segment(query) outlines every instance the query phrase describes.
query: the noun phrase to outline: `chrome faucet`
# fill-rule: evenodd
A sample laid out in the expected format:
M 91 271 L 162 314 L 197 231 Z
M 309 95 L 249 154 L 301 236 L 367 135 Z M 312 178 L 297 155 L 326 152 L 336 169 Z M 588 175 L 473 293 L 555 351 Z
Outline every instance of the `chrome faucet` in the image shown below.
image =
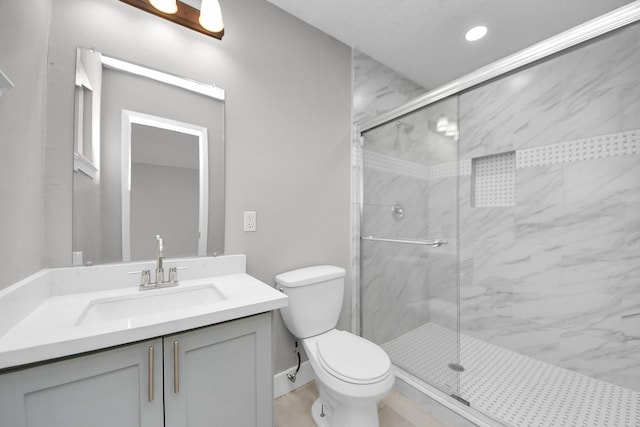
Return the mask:
M 173 267 L 169 268 L 169 272 L 168 281 L 165 281 L 163 262 L 164 264 L 164 245 L 163 240 L 160 235 L 156 235 L 156 257 L 157 263 L 155 271 L 155 282 L 151 282 L 151 272 L 149 269 L 135 272 L 131 272 L 128 274 L 136 274 L 141 273 L 141 277 L 139 289 L 144 290 L 156 289 L 160 288 L 178 286 L 179 283 L 177 275 L 177 270 L 186 267 Z
M 160 284 L 164 283 L 164 272 L 163 263 L 164 253 L 163 240 L 160 235 L 156 235 L 156 251 L 157 265 L 155 274 L 156 280 L 156 284 Z

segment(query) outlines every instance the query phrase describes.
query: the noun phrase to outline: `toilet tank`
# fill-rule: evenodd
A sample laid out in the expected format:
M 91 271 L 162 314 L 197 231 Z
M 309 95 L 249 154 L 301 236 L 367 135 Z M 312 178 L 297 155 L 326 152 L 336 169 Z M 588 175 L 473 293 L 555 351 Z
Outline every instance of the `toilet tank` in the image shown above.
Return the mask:
M 278 287 L 289 297 L 288 306 L 280 309 L 285 324 L 292 334 L 299 338 L 305 338 L 317 335 L 332 329 L 336 326 L 341 310 L 343 302 L 345 269 L 334 266 L 322 265 L 290 271 L 277 275 L 276 280 Z

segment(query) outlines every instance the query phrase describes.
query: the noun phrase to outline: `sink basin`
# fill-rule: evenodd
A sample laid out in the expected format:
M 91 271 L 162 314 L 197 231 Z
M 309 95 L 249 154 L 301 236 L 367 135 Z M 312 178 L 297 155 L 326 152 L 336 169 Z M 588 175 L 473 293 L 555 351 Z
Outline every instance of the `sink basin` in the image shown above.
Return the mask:
M 226 300 L 227 298 L 213 283 L 204 285 L 181 288 L 170 288 L 142 291 L 133 295 L 95 299 L 90 302 L 76 321 L 75 326 L 91 324 L 116 320 L 126 320 L 146 315 L 172 310 L 200 306 Z

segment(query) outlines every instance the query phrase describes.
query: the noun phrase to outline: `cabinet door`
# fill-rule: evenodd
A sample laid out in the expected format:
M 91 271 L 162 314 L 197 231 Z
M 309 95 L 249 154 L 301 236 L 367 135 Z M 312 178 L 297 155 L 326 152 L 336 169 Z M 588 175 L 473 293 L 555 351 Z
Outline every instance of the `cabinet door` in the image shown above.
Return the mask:
M 54 426 L 75 427 L 148 427 L 162 426 L 163 421 L 162 370 L 162 339 L 158 339 L 16 371 L 0 374 L 0 425 L 9 427 L 50 427 Z M 150 403 L 150 373 L 152 374 L 154 399 Z M 151 359 L 156 372 L 149 370 Z
M 272 427 L 273 407 L 273 386 L 271 346 L 271 313 L 267 313 L 167 337 L 165 337 L 165 427 Z

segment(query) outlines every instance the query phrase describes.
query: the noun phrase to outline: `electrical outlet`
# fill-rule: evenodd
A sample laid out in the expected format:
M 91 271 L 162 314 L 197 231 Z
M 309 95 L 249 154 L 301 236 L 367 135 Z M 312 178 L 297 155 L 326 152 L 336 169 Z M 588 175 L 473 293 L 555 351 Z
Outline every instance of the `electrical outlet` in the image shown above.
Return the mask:
M 256 212 L 254 211 L 245 211 L 244 214 L 244 231 L 247 232 L 255 232 L 256 230 Z

